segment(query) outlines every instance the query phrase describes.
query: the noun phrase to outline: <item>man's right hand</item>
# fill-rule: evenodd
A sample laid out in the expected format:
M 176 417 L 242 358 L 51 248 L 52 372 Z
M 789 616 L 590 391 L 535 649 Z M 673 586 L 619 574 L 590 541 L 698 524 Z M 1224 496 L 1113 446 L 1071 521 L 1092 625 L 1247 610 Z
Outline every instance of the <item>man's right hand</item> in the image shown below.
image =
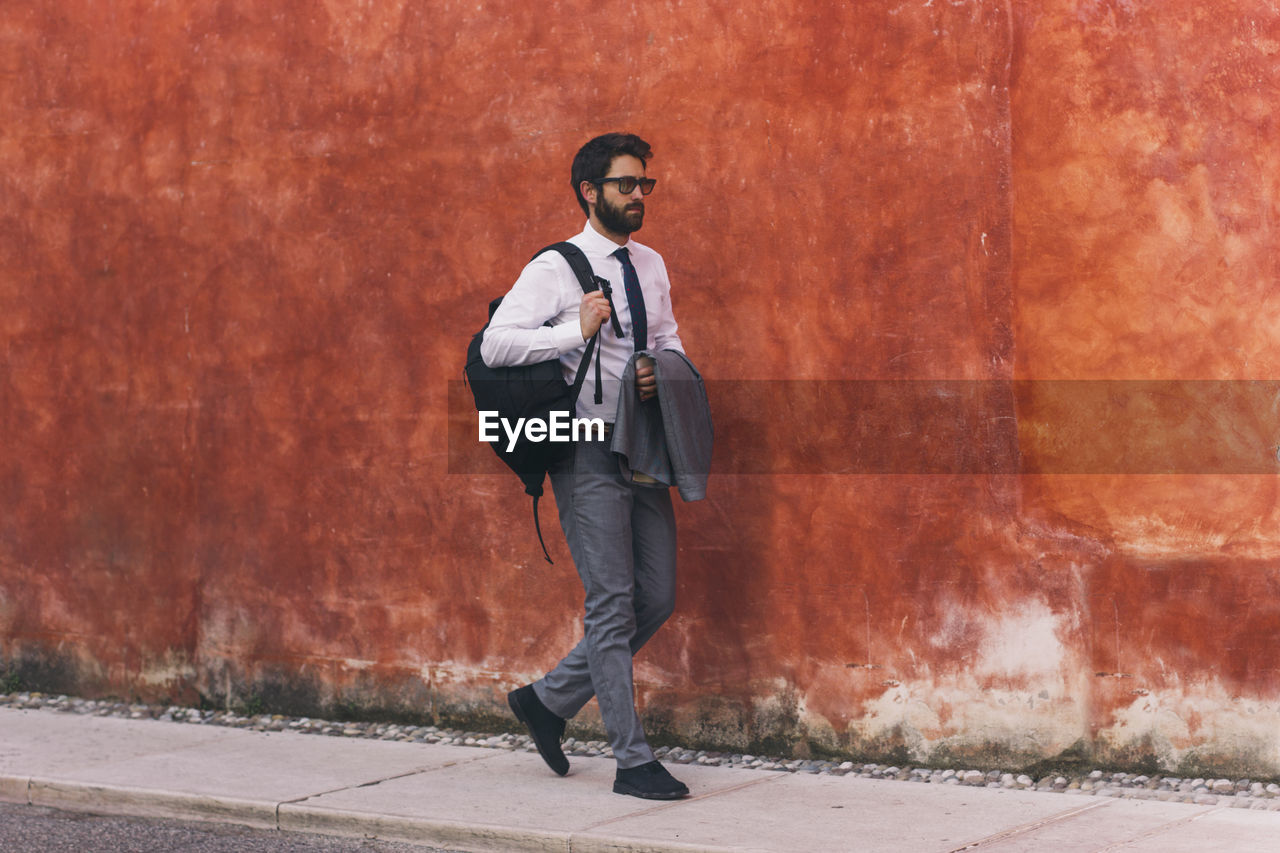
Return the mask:
M 584 342 L 590 339 L 609 318 L 611 313 L 609 302 L 601 291 L 593 291 L 584 294 L 580 306 L 580 325 Z

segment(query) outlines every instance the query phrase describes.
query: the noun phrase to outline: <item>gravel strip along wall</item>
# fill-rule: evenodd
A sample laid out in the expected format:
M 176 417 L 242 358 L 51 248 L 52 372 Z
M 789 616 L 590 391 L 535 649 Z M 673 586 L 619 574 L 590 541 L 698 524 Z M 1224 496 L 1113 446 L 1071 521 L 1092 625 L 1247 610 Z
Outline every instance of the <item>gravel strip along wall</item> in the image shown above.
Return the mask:
M 655 749 L 658 758 L 670 764 L 695 764 L 754 770 L 882 779 L 902 782 L 1043 791 L 1066 794 L 1130 798 L 1280 811 L 1280 783 L 1246 779 L 1184 778 L 1093 769 L 1085 774 L 1045 776 L 1038 779 L 1019 773 L 996 770 L 921 767 L 780 758 L 669 747 Z M 264 714 L 254 715 L 172 706 L 154 706 L 31 693 L 0 694 L 0 707 L 238 728 L 264 732 L 295 732 L 305 734 L 512 750 L 537 751 L 528 735 L 515 733 L 494 734 L 441 728 L 365 722 L 345 722 Z M 612 757 L 607 742 L 568 739 L 563 743 L 566 755 L 578 757 Z

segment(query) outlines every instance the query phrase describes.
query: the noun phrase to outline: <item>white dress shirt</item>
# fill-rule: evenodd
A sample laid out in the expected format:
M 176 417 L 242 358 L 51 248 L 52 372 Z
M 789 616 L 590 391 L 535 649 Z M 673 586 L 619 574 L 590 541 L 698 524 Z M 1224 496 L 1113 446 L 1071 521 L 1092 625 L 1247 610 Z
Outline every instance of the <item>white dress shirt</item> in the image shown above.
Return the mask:
M 556 251 L 542 254 L 525 267 L 491 320 L 482 340 L 481 355 L 489 367 L 524 365 L 559 357 L 566 382 L 573 382 L 587 345 L 581 333 L 579 312 L 583 291 L 567 261 Z M 611 254 L 621 247 L 595 230 L 589 221 L 583 231 L 568 240 L 583 251 L 596 274 L 610 282 L 615 315 L 621 324 L 625 337 L 618 339 L 609 320 L 601 326 L 599 344 L 602 354 L 603 403 L 594 403 L 595 357 L 593 353 L 577 404 L 577 416 L 614 422 L 620 381 L 625 365 L 634 351 L 633 330 L 620 261 Z M 674 350 L 684 353 L 671 307 L 669 279 L 660 254 L 631 239 L 626 245 L 644 295 L 649 351 Z

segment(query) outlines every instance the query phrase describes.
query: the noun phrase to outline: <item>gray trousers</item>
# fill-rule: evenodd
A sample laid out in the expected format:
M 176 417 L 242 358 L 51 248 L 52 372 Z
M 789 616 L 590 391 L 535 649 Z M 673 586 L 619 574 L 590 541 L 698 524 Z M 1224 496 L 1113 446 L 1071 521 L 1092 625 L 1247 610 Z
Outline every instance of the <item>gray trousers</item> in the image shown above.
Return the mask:
M 654 760 L 635 708 L 632 657 L 668 618 L 674 606 L 676 550 L 674 514 L 669 489 L 635 485 L 624 480 L 608 441 L 578 442 L 568 460 L 549 472 L 561 523 L 585 593 L 584 637 L 572 651 L 532 687 L 549 710 L 563 718 L 572 718 L 595 694 L 617 764 L 625 770 Z

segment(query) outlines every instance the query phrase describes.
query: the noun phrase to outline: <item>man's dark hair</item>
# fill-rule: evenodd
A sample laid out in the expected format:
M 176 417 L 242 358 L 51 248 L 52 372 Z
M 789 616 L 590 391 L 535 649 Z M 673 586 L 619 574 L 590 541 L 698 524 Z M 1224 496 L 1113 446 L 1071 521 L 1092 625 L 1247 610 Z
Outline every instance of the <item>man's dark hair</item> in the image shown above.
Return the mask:
M 571 172 L 572 185 L 579 204 L 585 214 L 589 215 L 589 207 L 579 188 L 583 181 L 595 181 L 605 177 L 614 159 L 621 155 L 630 155 L 645 162 L 652 154 L 650 145 L 635 134 L 609 133 L 595 138 L 586 143 L 578 152 L 573 161 Z

